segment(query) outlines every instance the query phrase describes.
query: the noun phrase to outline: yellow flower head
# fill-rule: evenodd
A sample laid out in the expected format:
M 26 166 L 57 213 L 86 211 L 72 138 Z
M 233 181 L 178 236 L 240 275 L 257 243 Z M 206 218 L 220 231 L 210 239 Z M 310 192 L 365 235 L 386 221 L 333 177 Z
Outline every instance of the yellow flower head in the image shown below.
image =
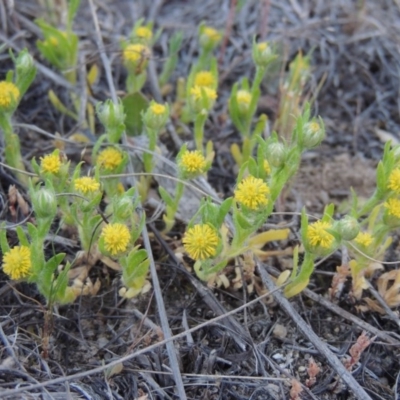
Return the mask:
M 4 254 L 3 259 L 3 271 L 13 280 L 17 280 L 26 278 L 30 275 L 31 271 L 31 252 L 29 247 L 25 246 L 16 246 L 9 251 Z
M 102 230 L 101 236 L 104 241 L 104 248 L 113 256 L 117 255 L 126 251 L 131 238 L 129 230 L 127 226 L 118 222 L 113 224 L 107 224 Z
M 249 91 L 245 90 L 238 90 L 236 95 L 237 101 L 239 105 L 243 105 L 247 107 L 248 107 L 251 101 L 251 95 Z
M 394 198 L 390 198 L 392 199 L 388 199 L 387 202 L 384 203 L 385 208 L 388 210 L 389 215 L 391 215 L 397 218 L 400 218 L 400 199 Z
M 165 105 L 160 104 L 156 103 L 153 103 L 150 108 L 151 108 L 152 113 L 156 115 L 160 115 L 164 114 L 166 109 Z
M 271 172 L 271 168 L 269 162 L 266 160 L 264 160 L 263 163 L 263 167 L 266 174 L 269 175 Z
M 248 176 L 241 181 L 238 185 L 234 193 L 235 200 L 252 210 L 256 210 L 267 205 L 268 203 L 268 196 L 270 191 L 268 186 L 262 179 L 256 178 L 252 176 Z
M 141 44 L 131 44 L 126 47 L 123 53 L 124 61 L 129 62 L 136 63 L 144 58 L 144 59 L 148 59 L 150 55 L 150 51 L 149 50 L 145 45 Z
M 327 249 L 331 247 L 334 241 L 334 236 L 325 230 L 331 228 L 331 223 L 323 221 L 318 221 L 313 223 L 308 226 L 307 234 L 309 242 L 312 246 L 325 248 Z
M 316 133 L 319 132 L 320 128 L 320 126 L 318 122 L 314 121 L 309 123 L 308 127 L 312 133 Z
M 191 90 L 190 92 L 192 96 L 193 96 L 195 100 L 201 100 L 202 98 L 202 92 L 204 91 L 207 98 L 207 99 L 212 100 L 216 100 L 217 96 L 216 92 L 215 90 L 208 87 L 206 87 L 194 86 Z
M 194 85 L 200 87 L 214 87 L 215 83 L 215 81 L 214 77 L 212 73 L 208 71 L 201 71 L 196 74 L 194 80 Z
M 144 26 L 139 26 L 141 27 L 136 28 L 135 32 L 134 32 L 136 36 L 142 39 L 149 40 L 151 39 L 153 34 L 152 31 L 148 27 Z
M 207 26 L 203 28 L 202 33 L 204 35 L 211 41 L 215 43 L 219 41 L 222 37 L 221 33 L 219 32 L 215 29 Z
M 100 186 L 99 182 L 95 180 L 95 179 L 91 177 L 87 176 L 75 179 L 74 184 L 75 191 L 76 190 L 81 192 L 84 194 L 92 193 L 99 190 Z
M 186 151 L 182 156 L 179 162 L 179 166 L 187 172 L 194 174 L 199 174 L 203 173 L 206 166 L 206 161 L 204 157 L 200 151 L 196 150 L 194 151 Z
M 119 150 L 114 147 L 109 147 L 100 152 L 97 158 L 97 165 L 98 165 L 106 170 L 110 170 L 110 171 L 114 170 L 119 167 L 123 160 L 123 154 Z
M 199 224 L 188 229 L 184 236 L 182 241 L 185 249 L 188 254 L 192 259 L 197 260 L 203 260 L 207 259 L 216 255 L 219 240 L 216 230 L 209 225 Z
M 257 44 L 257 49 L 261 52 L 266 51 L 264 50 L 268 49 L 269 46 L 267 42 L 262 42 Z
M 360 232 L 355 239 L 355 242 L 360 245 L 364 247 L 366 247 L 370 246 L 373 240 L 373 238 L 371 234 L 367 232 Z
M 396 168 L 398 169 L 394 169 L 389 176 L 388 183 L 388 188 L 398 194 L 400 194 L 400 168 Z
M 58 154 L 49 154 L 42 157 L 40 158 L 41 162 L 41 168 L 44 173 L 47 173 L 56 174 L 60 171 L 61 163 L 60 158 Z
M 20 96 L 20 92 L 17 86 L 10 82 L 5 81 L 1 81 L 0 84 L 0 109 L 7 110 L 11 108 L 18 101 Z

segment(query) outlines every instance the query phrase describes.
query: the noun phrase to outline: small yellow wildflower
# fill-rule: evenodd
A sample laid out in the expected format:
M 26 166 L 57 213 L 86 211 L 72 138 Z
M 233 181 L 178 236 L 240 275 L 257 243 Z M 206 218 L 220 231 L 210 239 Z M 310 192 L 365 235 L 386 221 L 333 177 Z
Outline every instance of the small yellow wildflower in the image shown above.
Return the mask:
M 234 196 L 238 202 L 252 210 L 256 210 L 259 208 L 268 204 L 268 195 L 270 191 L 268 186 L 262 179 L 256 178 L 252 176 L 248 176 L 241 181 L 238 185 L 235 191 Z
M 126 47 L 123 53 L 124 59 L 126 61 L 135 63 L 139 61 L 143 58 L 147 59 L 149 56 L 149 51 L 147 47 L 145 45 L 141 44 L 131 44 Z
M 153 103 L 151 106 L 151 110 L 153 114 L 157 115 L 161 115 L 165 113 L 166 108 L 165 105 L 160 104 L 156 103 Z
M 214 228 L 209 225 L 203 225 L 199 224 L 188 229 L 184 236 L 182 241 L 185 249 L 188 254 L 192 259 L 197 260 L 203 260 L 207 259 L 216 255 L 219 239 L 217 234 Z
M 236 95 L 237 101 L 239 105 L 242 104 L 247 106 L 250 104 L 251 100 L 251 93 L 246 90 L 238 90 Z
M 334 236 L 325 230 L 330 228 L 331 224 L 329 222 L 321 221 L 317 221 L 317 222 L 310 224 L 308 228 L 307 234 L 309 242 L 312 246 L 317 247 L 330 248 L 334 241 Z
M 104 240 L 104 246 L 107 252 L 114 256 L 118 254 L 122 253 L 126 251 L 131 238 L 129 230 L 127 226 L 123 224 L 119 223 L 115 223 L 106 225 L 102 230 L 101 236 Z
M 215 81 L 214 77 L 212 73 L 208 71 L 201 71 L 196 74 L 195 77 L 194 81 L 194 85 L 200 87 L 211 87 L 211 88 L 215 85 Z
M 206 36 L 213 42 L 218 42 L 222 37 L 221 33 L 219 32 L 215 29 L 211 27 L 204 27 L 202 31 L 202 34 Z
M 390 198 L 392 199 L 388 199 L 387 202 L 384 203 L 385 208 L 387 209 L 389 214 L 397 218 L 400 218 L 400 199 L 394 198 Z
M 10 107 L 17 102 L 20 96 L 20 92 L 17 86 L 10 82 L 5 81 L 1 81 L 0 84 L 0 109 L 8 110 Z
M 141 27 L 136 28 L 135 33 L 136 36 L 142 39 L 146 39 L 147 40 L 151 39 L 153 34 L 152 33 L 151 29 L 145 26 L 141 26 Z
M 271 168 L 269 162 L 266 160 L 264 160 L 263 163 L 263 167 L 266 174 L 269 175 L 271 172 Z
M 40 158 L 41 162 L 41 168 L 44 173 L 47 173 L 56 174 L 60 171 L 61 163 L 60 158 L 58 154 L 49 154 L 42 157 Z
M 75 191 L 76 190 L 81 192 L 84 194 L 91 193 L 99 190 L 100 186 L 99 182 L 98 182 L 93 178 L 87 176 L 75 179 L 74 184 Z
M 364 247 L 366 247 L 370 246 L 373 240 L 373 238 L 371 234 L 367 232 L 360 232 L 355 239 L 355 242 L 360 245 Z
M 400 194 L 400 168 L 396 168 L 398 169 L 394 169 L 391 173 L 388 180 L 388 188 L 394 191 L 395 193 Z
M 29 247 L 25 246 L 15 246 L 9 251 L 4 254 L 3 259 L 3 271 L 13 280 L 17 280 L 21 279 L 26 278 L 30 275 L 31 271 L 31 252 Z
M 269 46 L 267 42 L 262 42 L 257 44 L 257 49 L 262 52 L 266 50 L 266 48 L 267 50 Z
M 204 91 L 206 96 L 208 100 L 215 100 L 217 97 L 216 91 L 215 90 L 208 87 L 206 87 L 194 86 L 191 90 L 190 92 L 192 96 L 193 96 L 195 100 L 201 100 L 202 98 L 202 92 Z
M 119 150 L 114 147 L 109 147 L 100 152 L 97 158 L 97 165 L 98 165 L 102 167 L 106 170 L 113 170 L 120 166 L 120 165 L 123 160 L 123 154 Z
M 193 174 L 199 174 L 203 173 L 206 166 L 206 161 L 204 157 L 200 151 L 196 150 L 194 151 L 186 151 L 182 156 L 180 160 L 179 164 L 184 170 Z

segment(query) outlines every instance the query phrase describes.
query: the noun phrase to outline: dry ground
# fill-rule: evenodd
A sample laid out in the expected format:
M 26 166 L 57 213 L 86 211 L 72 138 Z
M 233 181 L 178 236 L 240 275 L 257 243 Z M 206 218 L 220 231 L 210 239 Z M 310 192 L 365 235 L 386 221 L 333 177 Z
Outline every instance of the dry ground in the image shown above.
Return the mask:
M 176 227 L 175 235 L 166 241 L 158 234 L 156 221 L 149 228 L 168 323 L 173 335 L 182 334 L 174 342 L 180 373 L 179 379 L 171 369 L 172 360 L 165 345 L 159 306 L 153 291 L 132 301 L 122 301 L 118 296 L 119 275 L 100 264 L 91 270 L 91 278 L 100 278 L 102 286 L 97 296 L 81 298 L 73 304 L 53 310 L 48 359 L 42 357 L 44 302 L 33 286 L 26 284 L 12 285 L 0 271 L 0 399 L 11 389 L 27 387 L 25 391 L 16 391 L 7 398 L 46 399 L 179 399 L 179 385 L 185 390 L 187 399 L 288 399 L 290 387 L 287 383 L 293 377 L 305 384 L 309 359 L 313 357 L 321 369 L 315 385 L 303 391 L 301 399 L 397 399 L 399 395 L 400 341 L 398 311 L 389 316 L 370 312 L 360 313 L 350 297 L 348 286 L 335 304 L 325 298 L 336 266 L 340 264 L 340 253 L 318 266 L 308 290 L 288 302 L 277 292 L 267 300 L 255 301 L 258 295 L 241 290 L 209 290 L 183 269 L 174 255 L 174 245 L 184 229 L 182 224 Z M 239 137 L 230 123 L 225 122 L 226 102 L 232 82 L 253 72 L 250 57 L 251 37 L 256 34 L 280 44 L 288 61 L 300 50 L 312 53 L 312 82 L 309 88 L 311 92 L 323 81 L 314 106 L 315 112 L 324 117 L 328 137 L 320 148 L 306 154 L 302 168 L 283 207 L 288 211 L 296 211 L 300 205 L 317 214 L 328 201 L 344 208 L 352 185 L 361 196 L 368 196 L 374 188 L 375 166 L 381 155 L 384 140 L 399 138 L 400 116 L 398 100 L 400 61 L 400 3 L 395 0 L 340 0 L 329 2 L 321 0 L 247 0 L 235 19 L 232 33 L 220 64 L 221 85 L 217 107 L 207 126 L 207 135 L 215 140 L 217 159 L 209 175 L 215 191 L 226 196 L 230 195 L 235 180 L 233 163 L 228 148 Z M 196 54 L 196 26 L 202 21 L 221 29 L 225 27 L 230 5 L 228 0 L 160 1 L 96 0 L 97 14 L 117 89 L 123 90 L 125 73 L 120 60 L 118 40 L 127 35 L 138 18 L 152 19 L 163 32 L 155 49 L 155 66 L 159 69 L 171 33 L 180 29 L 186 34 L 179 64 L 173 79 L 186 75 Z M 50 87 L 63 99 L 68 98 L 59 75 L 54 76 L 42 69 L 15 116 L 15 122 L 35 125 L 49 132 L 68 136 L 79 128 L 52 108 L 47 98 Z M 28 47 L 42 66 L 48 67 L 33 46 L 39 34 L 32 21 L 44 12 L 37 0 L 19 0 L 0 3 L 0 41 L 16 49 Z M 96 45 L 91 12 L 87 0 L 83 0 L 76 22 L 76 30 L 81 40 L 80 68 L 96 63 L 103 68 Z M 377 337 L 346 382 L 339 381 L 332 357 L 343 358 L 362 331 Z M 52 142 L 31 129 L 20 127 L 23 152 L 27 160 L 52 149 Z M 273 121 L 276 110 L 276 77 L 265 81 L 262 106 Z M 272 274 L 257 272 L 259 284 L 271 288 L 273 283 L 270 277 L 285 266 L 287 259 L 271 258 L 263 270 Z M 3 209 L 0 218 L 12 222 L 6 203 L 8 186 L 15 182 L 9 171 L 1 169 L 0 195 Z M 110 96 L 104 73 L 92 96 L 102 101 Z M 72 258 L 79 249 L 73 241 L 55 244 Z M 0 53 L 0 78 L 12 65 L 7 52 Z M 224 318 L 214 319 L 250 301 L 254 303 Z M 69 156 L 79 161 L 82 148 L 68 148 Z M 396 239 L 390 251 L 390 262 L 399 259 Z M 163 143 L 172 155 L 177 149 L 166 135 Z M 328 354 L 313 341 L 312 331 L 317 335 Z M 153 88 L 145 86 L 146 96 L 154 96 Z M 113 366 L 101 367 L 112 362 Z

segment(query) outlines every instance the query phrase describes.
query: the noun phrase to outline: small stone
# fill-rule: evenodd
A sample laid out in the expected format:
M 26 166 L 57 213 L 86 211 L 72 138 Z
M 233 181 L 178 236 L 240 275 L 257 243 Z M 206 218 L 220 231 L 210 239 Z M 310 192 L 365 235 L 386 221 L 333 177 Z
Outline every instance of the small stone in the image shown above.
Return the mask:
M 280 324 L 276 324 L 273 330 L 273 336 L 279 339 L 284 339 L 287 335 L 287 331 L 286 327 Z

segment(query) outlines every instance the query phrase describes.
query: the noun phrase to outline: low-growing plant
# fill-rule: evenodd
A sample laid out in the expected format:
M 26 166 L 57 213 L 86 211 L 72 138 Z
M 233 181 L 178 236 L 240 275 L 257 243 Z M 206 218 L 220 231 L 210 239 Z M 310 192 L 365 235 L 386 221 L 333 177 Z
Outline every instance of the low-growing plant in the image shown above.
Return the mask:
M 122 287 L 118 290 L 122 297 L 131 298 L 148 289 L 147 275 L 150 263 L 146 250 L 140 247 L 140 237 L 146 221 L 145 213 L 137 211 L 155 185 L 166 208 L 163 216 L 165 237 L 175 226 L 176 218 L 185 195 L 185 185 L 190 181 L 206 177 L 213 163 L 215 154 L 212 141 L 205 142 L 207 121 L 218 100 L 218 65 L 213 53 L 222 39 L 222 33 L 202 23 L 198 32 L 199 54 L 187 77 L 178 78 L 176 96 L 171 102 L 157 102 L 146 95 L 147 65 L 153 56 L 153 48 L 161 32 L 153 33 L 153 25 L 140 20 L 133 27 L 130 37 L 121 42 L 123 63 L 126 69 L 126 97 L 114 102 L 109 99 L 87 109 L 88 125 L 94 133 L 95 110 L 105 132 L 92 139 L 91 165 L 81 162 L 74 165 L 57 149 L 31 162 L 36 179 L 26 179 L 18 138 L 12 130 L 12 115 L 35 75 L 33 60 L 26 50 L 15 59 L 15 72 L 7 75 L 0 98 L 0 127 L 4 133 L 6 161 L 10 167 L 17 169 L 16 178 L 28 185 L 33 217 L 25 228 L 17 228 L 18 244 L 10 248 L 5 225 L 1 229 L 1 246 L 3 254 L 3 271 L 12 279 L 35 283 L 48 304 L 72 302 L 79 295 L 93 293 L 99 287 L 86 280 L 89 270 L 98 261 L 120 270 Z M 274 241 L 287 241 L 291 232 L 288 228 L 265 229 L 267 224 L 299 169 L 303 153 L 318 146 L 326 136 L 322 118 L 312 116 L 312 105 L 304 100 L 304 89 L 310 74 L 310 61 L 300 53 L 289 66 L 289 71 L 280 83 L 280 105 L 272 133 L 267 135 L 269 122 L 266 115 L 256 115 L 264 78 L 272 61 L 277 60 L 277 48 L 270 43 L 253 40 L 252 55 L 255 71 L 253 79 L 243 78 L 233 84 L 227 104 L 231 121 L 242 139 L 240 144 L 232 144 L 231 153 L 238 168 L 233 195 L 219 202 L 210 196 L 204 196 L 195 214 L 190 216 L 182 238 L 183 250 L 194 261 L 193 268 L 198 278 L 211 285 L 244 286 L 238 270 L 234 279 L 225 267 L 243 265 L 252 283 L 247 287 L 253 289 L 256 259 L 269 256 L 264 249 L 267 243 Z M 376 192 L 362 204 L 354 192 L 352 205 L 348 213 L 336 219 L 333 204 L 327 205 L 321 218 L 315 220 L 302 211 L 297 247 L 287 253 L 293 258 L 293 268 L 279 275 L 278 284 L 285 284 L 284 293 L 288 298 L 300 294 L 309 283 L 317 261 L 345 247 L 350 255 L 349 266 L 355 298 L 360 298 L 367 285 L 368 274 L 376 267 L 376 260 L 382 260 L 391 242 L 391 235 L 400 225 L 400 147 L 388 143 L 377 169 Z M 72 31 L 72 23 L 79 5 L 79 0 L 69 2 L 66 30 L 61 30 L 43 21 L 37 21 L 45 39 L 37 43 L 43 57 L 62 73 L 72 86 L 77 84 L 78 36 Z M 160 139 L 171 118 L 194 133 L 176 154 L 177 183 L 173 189 L 164 187 L 154 180 L 152 175 L 157 167 Z M 132 160 L 131 154 L 120 143 L 131 126 L 133 134 L 146 137 L 141 166 L 135 173 L 144 173 L 133 188 L 121 179 Z M 81 250 L 78 257 L 69 260 L 66 254 L 45 247 L 52 230 L 75 232 Z M 161 87 L 167 85 L 178 59 L 178 51 L 182 42 L 182 34 L 178 33 L 170 41 L 169 51 L 158 78 Z M 60 111 L 76 120 L 81 103 L 75 91 L 70 91 L 71 107 L 61 104 L 54 92 L 48 93 L 53 103 Z M 70 270 L 84 259 L 87 273 L 70 283 Z M 398 291 L 390 294 L 393 305 L 398 303 Z M 89 74 L 91 85 L 97 73 L 94 68 Z M 389 278 L 398 284 L 398 276 Z

